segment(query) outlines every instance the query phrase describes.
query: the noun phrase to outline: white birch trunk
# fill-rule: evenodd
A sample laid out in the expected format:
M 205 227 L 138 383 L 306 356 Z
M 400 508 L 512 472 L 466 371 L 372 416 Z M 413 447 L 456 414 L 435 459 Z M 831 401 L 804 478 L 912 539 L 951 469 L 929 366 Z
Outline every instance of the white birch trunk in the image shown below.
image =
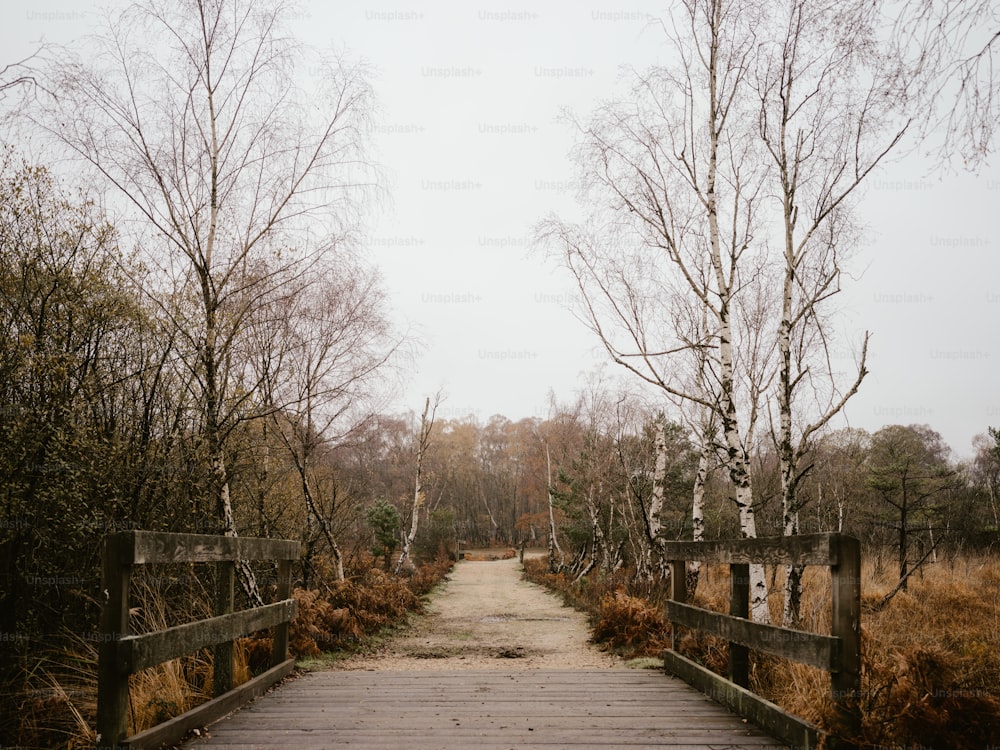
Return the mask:
M 741 533 L 744 538 L 756 538 L 757 534 L 752 501 L 752 485 L 747 463 L 745 447 L 740 433 L 735 399 L 731 309 L 737 249 L 732 246 L 728 276 L 723 261 L 716 187 L 718 165 L 720 125 L 725 116 L 720 106 L 718 38 L 713 38 L 709 58 L 709 111 L 708 115 L 709 157 L 705 189 L 705 206 L 708 220 L 710 259 L 715 278 L 719 303 L 715 311 L 719 341 L 719 371 L 720 381 L 719 396 L 720 416 L 727 448 L 727 464 L 738 510 Z M 760 624 L 769 622 L 766 594 L 767 590 L 763 566 L 756 564 L 750 566 L 751 618 Z M 714 28 L 719 19 L 717 14 L 710 22 Z
M 549 525 L 548 556 L 549 562 L 549 571 L 555 573 L 563 566 L 565 559 L 557 539 L 554 513 L 553 490 L 550 452 L 548 444 L 546 442 L 547 482 Z M 556 562 L 556 553 L 558 551 L 559 559 L 558 565 Z
M 702 447 L 692 493 L 692 541 L 703 541 L 705 528 L 704 513 L 704 497 L 712 453 L 712 448 L 710 440 L 707 435 L 703 439 Z M 696 591 L 700 575 L 701 561 L 691 561 L 688 566 L 688 593 L 689 597 Z
M 653 580 L 656 575 L 662 575 L 663 566 L 662 561 L 653 560 L 661 541 L 660 536 L 662 525 L 660 520 L 665 496 L 665 483 L 667 459 L 665 429 L 662 424 L 657 427 L 655 442 L 655 459 L 652 491 L 649 505 L 645 512 L 646 537 L 644 566 L 643 575 L 648 580 Z
M 721 397 L 723 430 L 727 449 L 727 461 L 730 478 L 734 490 L 742 538 L 757 538 L 755 515 L 752 503 L 752 484 L 746 452 L 740 435 L 733 395 L 733 357 L 727 308 L 723 306 L 723 313 L 720 317 L 720 355 L 722 380 Z M 751 617 L 755 623 L 770 623 L 770 618 L 767 605 L 767 587 L 763 564 L 752 564 L 749 568 L 750 577 Z
M 410 561 L 410 551 L 418 529 L 420 513 L 425 503 L 425 498 L 422 483 L 422 464 L 424 455 L 429 443 L 430 434 L 438 402 L 436 399 L 434 410 L 428 420 L 428 413 L 430 409 L 430 397 L 425 400 L 425 407 L 421 417 L 421 423 L 417 447 L 414 497 L 410 530 L 404 541 L 403 547 L 394 572 L 399 574 L 405 564 Z
M 231 501 L 230 488 L 227 469 L 224 458 L 220 449 L 212 458 L 212 468 L 219 485 L 218 505 L 223 527 L 224 536 L 238 537 Z M 236 559 L 235 564 L 236 572 L 249 603 L 253 607 L 263 606 L 263 600 L 258 587 L 255 574 L 246 560 Z

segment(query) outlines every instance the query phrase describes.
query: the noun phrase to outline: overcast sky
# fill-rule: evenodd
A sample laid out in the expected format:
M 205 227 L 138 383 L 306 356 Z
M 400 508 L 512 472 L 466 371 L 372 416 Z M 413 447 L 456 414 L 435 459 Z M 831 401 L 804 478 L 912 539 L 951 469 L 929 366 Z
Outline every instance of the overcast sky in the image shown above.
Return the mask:
M 546 416 L 550 388 L 565 401 L 605 359 L 588 332 L 571 314 L 572 286 L 564 272 L 529 249 L 531 227 L 549 212 L 575 216 L 573 172 L 567 157 L 573 134 L 558 118 L 564 107 L 583 115 L 615 92 L 621 65 L 647 66 L 665 54 L 659 36 L 646 20 L 662 9 L 653 2 L 445 3 L 382 4 L 306 1 L 293 30 L 310 44 L 341 49 L 370 63 L 379 106 L 375 156 L 387 174 L 391 206 L 370 217 L 369 253 L 381 272 L 400 325 L 411 328 L 424 344 L 415 372 L 397 403 L 398 410 L 420 409 L 424 397 L 443 387 L 448 399 L 438 414 L 445 416 Z M 993 163 L 978 174 L 931 175 L 930 164 L 912 156 L 872 177 L 862 207 L 870 229 L 839 303 L 838 329 L 848 341 L 871 329 L 870 375 L 846 412 L 851 425 L 873 430 L 890 423 L 928 423 L 941 433 L 959 457 L 970 454 L 971 437 L 1000 422 L 1000 336 L 996 330 L 1000 309 L 1000 170 Z M 68 42 L 88 31 L 96 20 L 90 0 L 25 2 L 4 0 L 0 44 L 8 63 L 32 51 L 32 41 Z

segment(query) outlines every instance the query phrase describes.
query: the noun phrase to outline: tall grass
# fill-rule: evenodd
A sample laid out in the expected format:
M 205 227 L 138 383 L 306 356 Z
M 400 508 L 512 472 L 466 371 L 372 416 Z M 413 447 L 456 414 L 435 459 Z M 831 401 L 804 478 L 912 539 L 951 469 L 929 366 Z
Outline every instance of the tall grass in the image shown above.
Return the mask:
M 437 584 L 451 568 L 451 562 L 443 559 L 421 566 L 401 578 L 365 567 L 353 571 L 347 582 L 322 582 L 319 590 L 296 589 L 294 595 L 299 603 L 299 614 L 290 627 L 290 649 L 293 656 L 314 655 L 326 650 L 353 647 L 367 635 L 394 623 L 408 612 L 421 607 L 421 597 Z M 19 725 L 9 744 L 24 748 L 63 748 L 70 750 L 93 748 L 96 738 L 98 642 L 82 633 L 63 632 L 27 665 L 14 686 L 18 693 Z M 213 696 L 213 666 L 211 649 L 158 665 L 130 677 L 128 733 L 135 734 L 202 704 Z M 208 594 L 193 575 L 182 583 L 185 595 L 179 598 L 176 579 L 168 576 L 147 577 L 136 575 L 129 623 L 133 633 L 150 632 L 211 616 Z M 272 641 L 267 631 L 237 641 L 234 651 L 234 685 L 239 685 L 268 666 Z
M 966 556 L 931 566 L 910 581 L 909 591 L 897 594 L 886 606 L 878 606 L 896 582 L 879 573 L 878 560 L 866 560 L 862 568 L 863 607 L 862 735 L 854 739 L 866 747 L 977 748 L 1000 746 L 1000 560 L 995 557 Z M 637 591 L 621 573 L 612 580 L 592 580 L 573 586 L 563 577 L 546 574 L 542 560 L 526 560 L 527 575 L 562 592 L 570 602 L 590 612 L 596 639 L 626 656 L 658 655 L 667 642 L 671 627 L 662 619 L 662 590 Z M 836 733 L 827 672 L 775 657 L 754 654 L 751 661 L 750 688 L 794 714 Z M 809 567 L 806 571 L 802 606 L 803 630 L 824 634 L 830 633 L 830 575 L 825 569 Z M 729 647 L 722 639 L 683 630 L 679 650 L 720 674 L 726 674 Z M 703 566 L 694 604 L 723 613 L 730 602 L 728 566 Z M 768 603 L 773 622 L 780 622 L 783 602 L 783 568 L 769 571 L 772 590 Z

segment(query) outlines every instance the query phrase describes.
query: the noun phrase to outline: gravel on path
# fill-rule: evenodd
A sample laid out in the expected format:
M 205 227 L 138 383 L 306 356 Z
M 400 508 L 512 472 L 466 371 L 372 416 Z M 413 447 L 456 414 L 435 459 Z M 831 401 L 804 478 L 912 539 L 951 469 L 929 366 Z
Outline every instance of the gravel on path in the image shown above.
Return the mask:
M 586 616 L 561 602 L 559 598 L 538 585 L 522 579 L 520 562 L 513 559 L 496 561 L 460 561 L 443 584 L 434 591 L 425 612 L 389 640 L 374 654 L 355 655 L 334 664 L 332 669 L 349 670 L 450 671 L 465 669 L 476 670 L 590 669 L 624 668 L 621 660 L 598 650 L 591 642 Z

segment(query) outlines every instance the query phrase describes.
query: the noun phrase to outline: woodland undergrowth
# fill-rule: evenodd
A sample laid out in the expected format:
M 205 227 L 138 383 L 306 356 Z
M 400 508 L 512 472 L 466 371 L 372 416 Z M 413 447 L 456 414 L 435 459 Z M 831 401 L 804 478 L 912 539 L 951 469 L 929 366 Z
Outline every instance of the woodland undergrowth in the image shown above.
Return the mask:
M 862 598 L 863 671 L 862 676 L 862 736 L 854 738 L 861 747 L 918 747 L 930 750 L 1000 746 L 1000 559 L 989 557 L 963 556 L 927 567 L 923 574 L 911 578 L 908 591 L 898 593 L 883 607 L 879 603 L 895 582 L 880 573 L 877 559 L 863 564 Z M 590 615 L 594 641 L 627 658 L 661 655 L 670 642 L 670 625 L 663 616 L 664 587 L 635 583 L 624 569 L 608 576 L 589 576 L 573 584 L 565 575 L 548 573 L 544 558 L 525 560 L 525 576 L 562 594 L 566 601 Z M 750 688 L 788 711 L 836 734 L 827 672 L 772 656 L 751 654 Z M 806 568 L 802 609 L 803 631 L 830 633 L 830 575 L 820 568 Z M 680 652 L 721 675 L 727 673 L 728 645 L 724 640 L 684 630 L 679 646 Z M 720 612 L 729 611 L 729 575 L 727 566 L 703 567 L 693 604 Z M 772 622 L 781 623 L 783 569 L 768 571 L 772 592 L 768 601 Z

